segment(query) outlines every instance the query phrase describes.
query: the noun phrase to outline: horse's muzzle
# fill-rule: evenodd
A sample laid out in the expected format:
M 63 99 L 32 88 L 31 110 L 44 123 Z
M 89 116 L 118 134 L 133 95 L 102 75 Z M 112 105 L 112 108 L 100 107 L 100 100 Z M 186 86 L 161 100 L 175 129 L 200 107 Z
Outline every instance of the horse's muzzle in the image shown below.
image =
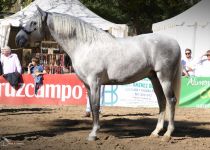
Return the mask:
M 17 46 L 24 47 L 26 45 L 27 41 L 24 37 L 17 36 L 16 38 L 16 42 Z
M 28 35 L 22 30 L 20 30 L 16 36 L 15 42 L 16 40 L 16 45 L 22 47 L 26 46 L 28 42 Z

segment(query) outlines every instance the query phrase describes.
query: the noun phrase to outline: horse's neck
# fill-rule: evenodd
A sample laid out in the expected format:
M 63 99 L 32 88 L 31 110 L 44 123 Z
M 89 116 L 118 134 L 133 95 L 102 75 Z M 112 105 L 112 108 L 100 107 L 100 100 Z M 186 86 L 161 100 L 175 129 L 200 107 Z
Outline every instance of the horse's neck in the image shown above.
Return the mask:
M 79 44 L 77 40 L 73 38 L 69 40 L 70 39 L 62 39 L 58 37 L 56 33 L 51 31 L 51 34 L 56 42 L 58 42 L 59 45 L 63 48 L 64 48 L 65 51 L 70 54 L 70 53 L 73 54 L 75 49 L 77 48 L 77 44 L 74 43 L 78 43 Z
M 47 25 L 48 27 L 50 32 L 54 39 L 55 40 L 59 43 L 71 58 L 73 62 L 75 57 L 79 56 L 76 54 L 82 54 L 86 53 L 82 51 L 87 51 L 87 47 L 91 47 L 93 45 L 98 45 L 104 43 L 105 41 L 108 43 L 112 43 L 114 40 L 110 35 L 97 29 L 97 28 L 90 26 L 89 25 L 79 21 L 80 20 L 75 21 L 74 18 L 67 18 L 71 20 L 69 22 L 70 24 L 72 20 L 72 26 L 68 28 L 65 30 L 61 30 L 59 29 L 65 28 L 62 23 L 63 22 L 57 22 L 60 20 L 56 20 L 55 16 L 50 15 L 48 16 Z M 67 25 L 65 19 L 65 23 L 63 24 Z
M 72 59 L 73 59 L 75 51 L 79 48 L 77 47 L 80 46 L 86 43 L 82 42 L 75 37 L 69 38 L 71 39 L 67 38 L 60 38 L 58 34 L 59 33 L 56 33 L 53 27 L 50 27 L 52 26 L 48 24 L 53 24 L 52 18 L 51 20 L 49 20 L 47 24 L 48 28 L 48 29 L 50 33 L 54 39 L 64 50 L 71 58 Z

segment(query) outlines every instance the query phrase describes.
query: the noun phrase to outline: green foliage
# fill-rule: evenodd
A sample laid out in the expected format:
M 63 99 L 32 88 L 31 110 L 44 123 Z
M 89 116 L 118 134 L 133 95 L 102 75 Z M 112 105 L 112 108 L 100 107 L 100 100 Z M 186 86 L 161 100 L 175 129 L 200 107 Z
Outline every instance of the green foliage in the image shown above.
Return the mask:
M 138 34 L 151 32 L 151 29 L 152 23 L 158 22 L 172 17 L 184 11 L 189 8 L 193 5 L 200 1 L 201 0 L 82 0 L 80 1 L 84 4 L 91 10 L 100 16 L 101 16 L 106 19 L 116 23 L 124 23 L 128 24 L 133 31 L 134 33 Z
M 0 3 L 0 12 L 12 12 L 10 11 L 14 10 L 15 5 L 19 6 L 20 8 L 20 5 L 25 6 L 26 6 L 32 2 L 33 1 L 35 0 L 1 0 Z
M 30 3 L 34 1 L 35 0 L 21 0 L 22 2 L 23 7 L 25 7 L 30 4 Z
M 13 6 L 16 2 L 18 0 L 1 0 L 0 5 L 0 10 L 1 14 L 3 12 L 9 11 L 12 5 Z
M 121 24 L 128 24 L 133 33 L 139 34 L 151 32 L 152 24 L 153 23 L 157 22 L 173 17 L 189 8 L 201 0 L 80 0 L 84 5 L 97 14 L 105 19 L 109 20 L 109 21 Z M 19 10 L 20 5 L 19 1 L 24 8 L 26 6 L 35 0 L 1 0 L 0 5 L 0 14 L 3 12 L 10 12 Z M 15 7 L 19 7 L 19 8 L 13 8 Z
M 20 10 L 21 6 L 24 7 L 31 3 L 31 2 L 35 0 L 1 0 L 0 3 L 0 18 L 3 18 L 5 16 L 10 15 Z

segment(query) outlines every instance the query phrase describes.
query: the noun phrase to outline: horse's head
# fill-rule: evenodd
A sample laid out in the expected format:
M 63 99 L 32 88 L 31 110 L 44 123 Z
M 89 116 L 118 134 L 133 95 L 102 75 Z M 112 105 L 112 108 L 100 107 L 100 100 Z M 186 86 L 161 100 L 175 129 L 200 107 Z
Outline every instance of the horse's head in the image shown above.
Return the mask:
M 19 46 L 23 47 L 30 43 L 31 42 L 40 41 L 42 40 L 44 36 L 45 30 L 44 26 L 46 25 L 47 15 L 48 15 L 47 12 L 45 12 L 40 8 L 37 5 L 37 12 L 34 16 L 34 17 L 29 20 L 24 26 L 21 26 L 21 29 L 16 36 L 16 44 Z

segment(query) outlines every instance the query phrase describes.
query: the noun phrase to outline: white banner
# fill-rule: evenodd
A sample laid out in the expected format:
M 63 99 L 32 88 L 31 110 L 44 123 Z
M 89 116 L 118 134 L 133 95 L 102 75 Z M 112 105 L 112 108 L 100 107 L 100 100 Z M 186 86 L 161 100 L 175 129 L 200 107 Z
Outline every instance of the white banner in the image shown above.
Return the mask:
M 101 100 L 102 106 L 114 106 L 133 107 L 158 107 L 158 102 L 151 83 L 149 79 L 144 79 L 142 80 L 131 84 L 125 85 L 106 85 L 104 88 L 104 92 L 103 90 L 103 86 L 101 89 Z

